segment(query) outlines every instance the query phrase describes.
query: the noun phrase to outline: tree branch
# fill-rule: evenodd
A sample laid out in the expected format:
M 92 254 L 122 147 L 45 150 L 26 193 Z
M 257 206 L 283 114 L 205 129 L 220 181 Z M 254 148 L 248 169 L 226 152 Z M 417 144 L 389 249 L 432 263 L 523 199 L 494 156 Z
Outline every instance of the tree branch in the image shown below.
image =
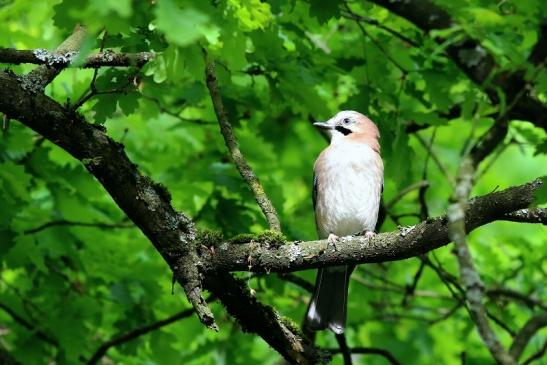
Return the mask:
M 437 166 L 439 170 L 443 175 L 452 187 L 455 184 L 453 176 L 449 172 L 448 170 L 440 160 L 437 156 L 433 149 L 432 143 L 427 143 L 419 133 L 415 133 L 414 136 L 426 150 L 428 154 Z
M 0 76 L 0 112 L 18 120 L 42 135 L 68 152 L 83 163 L 87 170 L 97 178 L 128 217 L 143 231 L 173 270 L 177 280 L 181 283 L 200 320 L 210 328 L 217 328 L 212 314 L 201 295 L 198 259 L 194 246 L 195 231 L 193 223 L 187 216 L 174 210 L 170 203 L 170 195 L 164 186 L 153 182 L 150 178 L 141 174 L 127 156 L 123 145 L 114 141 L 104 133 L 102 127 L 88 124 L 80 115 L 63 107 L 52 99 L 40 93 L 30 92 L 23 88 L 18 78 L 4 72 Z
M 330 358 L 329 354 L 318 349 L 302 333 L 296 324 L 289 319 L 281 317 L 274 309 L 259 302 L 250 291 L 245 282 L 234 278 L 227 273 L 205 275 L 204 285 L 215 294 L 228 311 L 238 322 L 244 332 L 256 333 L 285 358 L 290 364 L 304 364 L 327 363 Z
M 464 289 L 464 293 L 470 316 L 475 323 L 481 338 L 495 360 L 502 365 L 514 365 L 515 361 L 507 352 L 488 323 L 488 313 L 483 305 L 484 286 L 476 269 L 473 260 L 467 241 L 466 219 L 467 201 L 473 185 L 476 168 L 484 157 L 488 155 L 503 138 L 499 139 L 494 138 L 507 132 L 506 123 L 500 123 L 496 122 L 479 140 L 468 153 L 464 154 L 457 176 L 453 193 L 450 199 L 452 202 L 447 210 L 449 236 L 454 242 L 460 276 Z
M 520 71 L 511 74 L 503 73 L 490 82 L 486 82 L 490 77 L 492 70 L 496 69 L 494 58 L 483 48 L 479 42 L 469 37 L 466 37 L 460 41 L 449 45 L 446 51 L 450 58 L 470 79 L 483 88 L 494 103 L 499 103 L 498 88 L 502 89 L 505 94 L 507 100 L 512 100 L 519 91 L 525 88 L 527 82 L 524 78 L 524 72 Z M 426 32 L 436 29 L 445 29 L 453 26 L 454 22 L 447 12 L 430 0 L 414 0 L 402 1 L 380 0 L 370 0 L 370 1 L 387 9 L 393 13 L 406 19 L 421 29 Z M 511 119 L 526 120 L 547 131 L 547 109 L 545 105 L 531 95 L 524 95 L 507 116 Z M 547 28 L 544 24 L 540 29 L 539 39 L 531 53 L 529 61 L 536 66 L 545 61 L 546 54 L 544 46 L 547 32 Z M 437 38 L 437 43 L 443 43 L 445 39 Z M 468 55 L 473 55 L 471 62 Z
M 169 317 L 147 325 L 136 328 L 126 333 L 115 336 L 101 345 L 97 349 L 86 363 L 88 365 L 93 365 L 99 362 L 101 359 L 111 347 L 118 346 L 165 326 L 175 322 L 181 319 L 189 317 L 194 313 L 194 308 L 183 310 Z M 210 298 L 206 301 L 210 302 Z
M 547 326 L 547 312 L 543 312 L 535 316 L 528 320 L 515 337 L 509 351 L 510 354 L 517 362 L 520 357 L 526 346 L 535 333 L 542 328 Z
M 410 45 L 417 47 L 420 45 L 417 42 L 411 39 L 400 32 L 386 26 L 374 18 L 361 16 L 353 12 L 347 6 L 345 9 L 341 9 L 342 11 L 342 16 L 345 18 L 360 22 L 364 22 L 365 23 L 376 27 L 385 31 L 393 36 Z
M 406 195 L 414 190 L 418 190 L 425 187 L 429 187 L 429 182 L 425 180 L 423 180 L 412 184 L 408 186 L 400 191 L 389 201 L 385 204 L 385 208 L 386 210 L 390 210 L 394 205 Z
M 512 298 L 520 301 L 530 308 L 538 307 L 547 312 L 547 307 L 540 299 L 536 298 L 531 295 L 526 295 L 522 293 L 512 289 L 506 288 L 494 288 L 486 290 L 486 295 L 493 298 L 499 297 Z
M 504 214 L 501 218 L 503 220 L 515 222 L 526 223 L 539 223 L 547 226 L 547 208 L 530 208 L 528 209 L 523 209 L 513 212 Z
M 278 277 L 282 280 L 289 282 L 309 292 L 309 293 L 313 293 L 314 288 L 314 284 L 294 274 L 290 273 L 279 273 Z
M 538 359 L 542 359 L 547 350 L 547 341 L 545 342 L 544 342 L 542 347 L 535 353 L 533 354 L 525 360 L 522 364 L 523 365 L 527 365 Z
M 42 92 L 47 85 L 52 82 L 57 75 L 62 71 L 63 67 L 51 67 L 48 65 L 42 65 L 23 76 L 22 80 L 23 80 L 22 86 L 26 89 L 32 91 L 33 93 Z M 81 45 L 87 34 L 86 28 L 77 24 L 72 34 L 60 45 L 59 45 L 55 51 L 56 54 L 66 55 L 75 53 L 79 50 Z
M 282 245 L 263 243 L 256 240 L 252 242 L 234 244 L 229 242 L 219 243 L 213 254 L 208 250 L 202 250 L 202 257 L 205 271 L 245 271 L 268 272 L 288 272 L 314 268 L 341 265 L 350 265 L 400 260 L 419 255 L 448 244 L 451 240 L 448 235 L 447 216 L 443 215 L 435 218 L 431 218 L 411 227 L 404 227 L 397 231 L 382 233 L 371 238 L 359 237 L 343 237 L 343 245 L 338 245 L 336 249 L 325 240 L 301 242 L 289 242 Z M 471 199 L 465 214 L 465 231 L 469 232 L 478 227 L 499 219 L 503 214 L 521 209 L 534 201 L 534 192 L 543 184 L 539 178 L 533 182 Z
M 140 67 L 155 58 L 155 53 L 151 52 L 127 53 L 122 53 L 111 51 L 100 52 L 89 56 L 80 64 L 74 64 L 73 62 L 77 57 L 77 51 L 72 51 L 66 52 L 56 51 L 52 52 L 44 49 L 26 50 L 20 50 L 9 48 L 0 48 L 0 63 L 17 64 L 27 63 L 41 65 L 58 68 L 72 67 L 89 68 L 98 68 L 106 66 L 113 67 L 121 67 L 136 66 Z
M 357 347 L 349 349 L 352 354 L 372 354 L 381 356 L 385 358 L 390 364 L 395 365 L 402 365 L 390 352 L 384 349 L 367 347 Z M 336 348 L 328 350 L 333 354 L 341 353 L 341 350 Z
M 37 338 L 52 345 L 55 347 L 59 346 L 57 340 L 51 337 L 47 334 L 42 331 L 35 326 L 24 318 L 18 314 L 12 309 L 6 305 L 0 302 L 0 309 L 4 310 L 13 320 L 31 332 L 35 334 Z
M 80 116 L 41 93 L 35 93 L 22 88 L 20 79 L 12 74 L 0 71 L 0 112 L 18 120 L 62 148 L 81 161 L 105 188 L 117 204 L 148 238 L 169 265 L 177 281 L 182 285 L 200 320 L 210 327 L 216 326 L 211 313 L 201 297 L 200 282 L 218 298 L 239 322 L 244 330 L 255 332 L 291 363 L 310 364 L 325 361 L 329 357 L 319 351 L 303 337 L 296 326 L 279 316 L 273 309 L 258 302 L 249 292 L 248 288 L 228 274 L 201 275 L 203 260 L 195 253 L 195 227 L 187 216 L 174 210 L 170 203 L 170 195 L 164 186 L 153 182 L 149 177 L 142 175 L 125 153 L 123 145 L 112 140 L 100 126 L 90 125 Z
M 190 123 L 198 125 L 212 125 L 217 123 L 212 121 L 210 122 L 205 120 L 199 119 L 192 119 L 183 117 L 179 114 L 183 111 L 177 112 L 172 111 L 163 105 L 160 100 L 154 97 L 145 94 L 141 94 L 140 97 L 144 99 L 148 100 L 152 102 L 156 105 L 160 112 L 171 116 L 185 123 Z
M 93 222 L 81 222 L 66 220 L 56 220 L 54 221 L 50 221 L 31 229 L 26 230 L 22 233 L 27 234 L 34 234 L 51 227 L 60 226 L 69 226 L 92 227 L 104 229 L 129 228 L 135 228 L 135 225 L 128 223 L 115 223 Z
M 207 85 L 209 89 L 213 105 L 219 124 L 221 133 L 225 141 L 225 143 L 236 166 L 241 175 L 251 190 L 257 202 L 265 216 L 269 224 L 270 230 L 275 231 L 281 231 L 281 227 L 277 213 L 275 208 L 265 192 L 258 178 L 254 173 L 252 169 L 239 149 L 239 145 L 235 136 L 231 125 L 227 117 L 219 90 L 215 70 L 215 64 L 205 50 L 206 68 L 205 72 Z

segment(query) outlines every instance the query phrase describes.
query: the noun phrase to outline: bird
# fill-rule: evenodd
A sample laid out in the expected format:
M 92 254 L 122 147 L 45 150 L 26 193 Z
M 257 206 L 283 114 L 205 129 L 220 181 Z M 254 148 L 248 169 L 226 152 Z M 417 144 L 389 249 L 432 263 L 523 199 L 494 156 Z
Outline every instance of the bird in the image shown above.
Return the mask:
M 320 239 L 325 239 L 336 248 L 343 243 L 342 236 L 357 235 L 373 236 L 378 214 L 383 186 L 383 162 L 380 155 L 379 131 L 375 123 L 366 116 L 356 111 L 341 111 L 325 122 L 315 122 L 314 126 L 326 131 L 330 139 L 330 145 L 321 152 L 314 165 L 313 200 L 317 233 Z M 325 268 L 320 268 L 317 273 L 314 291 L 308 307 L 305 322 L 308 328 L 312 330 L 329 329 L 336 334 L 341 334 L 345 331 L 349 278 L 354 266 L 336 266 Z

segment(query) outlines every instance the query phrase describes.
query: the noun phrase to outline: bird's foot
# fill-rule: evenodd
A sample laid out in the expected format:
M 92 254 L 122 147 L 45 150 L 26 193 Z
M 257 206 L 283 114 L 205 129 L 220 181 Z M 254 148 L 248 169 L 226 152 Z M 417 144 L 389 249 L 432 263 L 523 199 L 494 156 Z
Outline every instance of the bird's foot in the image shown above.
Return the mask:
M 365 231 L 365 235 L 364 233 L 365 238 L 371 238 L 375 236 L 377 234 L 373 231 Z
M 364 236 L 366 238 L 370 238 L 375 236 L 377 234 L 373 231 L 365 230 L 356 234 L 355 236 Z
M 328 243 L 328 244 L 333 246 L 336 252 L 337 249 L 336 244 L 339 240 L 339 238 L 338 236 L 331 233 L 331 235 L 330 233 L 327 239 Z

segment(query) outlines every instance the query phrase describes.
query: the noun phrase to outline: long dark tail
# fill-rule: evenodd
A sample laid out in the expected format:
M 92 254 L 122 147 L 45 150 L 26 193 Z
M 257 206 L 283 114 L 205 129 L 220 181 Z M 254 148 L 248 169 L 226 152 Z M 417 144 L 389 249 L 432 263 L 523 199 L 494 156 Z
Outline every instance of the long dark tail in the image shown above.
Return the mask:
M 340 334 L 344 332 L 346 321 L 347 295 L 348 291 L 349 277 L 353 268 L 349 266 L 339 266 L 318 270 L 314 292 L 308 308 L 306 319 L 306 323 L 309 328 L 313 330 L 319 330 L 329 328 L 336 334 Z

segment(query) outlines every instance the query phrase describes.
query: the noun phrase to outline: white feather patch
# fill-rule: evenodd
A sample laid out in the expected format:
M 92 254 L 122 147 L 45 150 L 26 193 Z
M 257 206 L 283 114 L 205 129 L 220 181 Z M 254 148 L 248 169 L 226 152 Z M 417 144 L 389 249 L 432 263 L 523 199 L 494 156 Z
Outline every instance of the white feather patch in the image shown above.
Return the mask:
M 340 236 L 350 235 L 366 230 L 373 231 L 377 220 L 383 177 L 383 165 L 378 153 L 365 143 L 348 142 L 333 144 L 317 159 L 315 172 L 318 179 L 318 190 L 316 206 L 316 217 L 319 237 L 325 238 L 330 233 Z

